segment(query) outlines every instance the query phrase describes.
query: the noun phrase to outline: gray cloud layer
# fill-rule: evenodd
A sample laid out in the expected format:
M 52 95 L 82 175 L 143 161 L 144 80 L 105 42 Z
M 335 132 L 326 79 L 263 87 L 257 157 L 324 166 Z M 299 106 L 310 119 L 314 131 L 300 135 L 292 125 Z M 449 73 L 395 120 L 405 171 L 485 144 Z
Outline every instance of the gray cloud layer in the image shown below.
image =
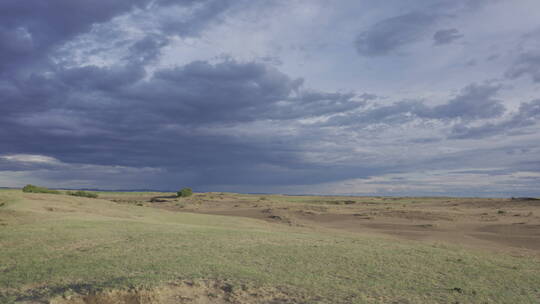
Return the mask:
M 512 50 L 517 56 L 499 59 L 510 64 L 495 74 L 477 76 L 461 55 L 450 67 L 442 65 L 458 46 L 467 47 L 469 34 L 475 29 L 458 24 L 463 11 L 479 12 L 492 1 L 477 5 L 468 1 L 425 3 L 419 0 L 397 13 L 382 5 L 379 21 L 360 24 L 356 33 L 345 27 L 332 37 L 326 34 L 341 26 L 348 27 L 349 3 L 341 4 L 334 10 L 325 9 L 323 1 L 269 4 L 214 0 L 200 1 L 55 1 L 47 5 L 39 1 L 8 1 L 0 3 L 0 166 L 0 183 L 17 184 L 33 181 L 59 186 L 173 189 L 179 185 L 190 185 L 199 190 L 318 192 L 317 188 L 340 193 L 359 192 L 386 193 L 398 180 L 413 187 L 405 192 L 414 193 L 420 171 L 443 175 L 460 169 L 459 174 L 486 172 L 512 180 L 517 173 L 529 177 L 521 193 L 531 193 L 530 183 L 539 171 L 537 153 L 540 148 L 530 142 L 537 139 L 540 101 L 531 94 L 508 97 L 515 92 L 508 83 L 517 84 L 525 77 L 537 82 L 539 61 L 533 49 Z M 414 58 L 416 52 L 426 54 L 421 46 L 442 53 L 441 57 Z M 466 185 L 454 189 L 478 193 L 486 192 Z M 452 74 L 457 67 L 469 69 L 458 79 Z M 406 49 L 413 62 L 403 62 L 402 49 Z M 445 193 L 444 189 L 432 187 L 432 193 Z M 299 22 L 287 24 L 288 32 L 279 27 L 286 22 Z M 311 26 L 297 33 L 303 22 Z M 307 45 L 325 45 L 314 49 Z
M 535 83 L 540 83 L 540 52 L 531 51 L 521 54 L 515 61 L 513 66 L 506 72 L 506 76 L 512 79 L 524 76 L 529 76 Z
M 436 16 L 420 12 L 413 12 L 386 19 L 379 22 L 370 27 L 367 31 L 360 33 L 355 42 L 356 49 L 361 55 L 370 56 L 379 56 L 388 54 L 402 46 L 415 42 L 423 37 L 428 31 L 430 26 L 434 24 L 437 20 Z
M 433 35 L 434 44 L 437 45 L 441 45 L 448 44 L 462 37 L 463 37 L 463 35 L 458 33 L 460 32 L 456 29 L 455 28 L 451 29 L 447 29 L 439 30 Z

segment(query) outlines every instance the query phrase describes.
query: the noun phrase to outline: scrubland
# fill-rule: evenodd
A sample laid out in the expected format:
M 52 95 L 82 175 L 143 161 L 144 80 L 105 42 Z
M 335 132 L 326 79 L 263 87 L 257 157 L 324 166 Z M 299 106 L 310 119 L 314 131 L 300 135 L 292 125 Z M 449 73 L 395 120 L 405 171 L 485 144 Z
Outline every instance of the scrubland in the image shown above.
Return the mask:
M 100 192 L 98 198 L 36 193 L 24 193 L 19 190 L 0 190 L 0 303 L 346 303 L 540 303 L 540 203 L 536 201 L 501 199 L 353 197 L 254 195 L 224 193 L 197 193 L 189 197 L 178 197 L 173 193 L 122 193 Z

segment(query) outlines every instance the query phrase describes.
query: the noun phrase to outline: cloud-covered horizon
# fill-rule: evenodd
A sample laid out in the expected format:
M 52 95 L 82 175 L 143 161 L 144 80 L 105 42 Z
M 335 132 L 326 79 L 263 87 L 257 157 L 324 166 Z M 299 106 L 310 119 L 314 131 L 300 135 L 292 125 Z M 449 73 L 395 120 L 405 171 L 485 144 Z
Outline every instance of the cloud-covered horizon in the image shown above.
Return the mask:
M 540 196 L 540 56 L 540 7 L 534 0 L 514 4 L 502 1 L 456 1 L 366 2 L 344 1 L 334 5 L 324 1 L 177 1 L 157 0 L 76 2 L 57 0 L 46 6 L 39 1 L 6 1 L 0 4 L 0 105 L 0 186 L 14 187 L 32 183 L 59 188 L 141 189 L 171 190 L 190 185 L 197 191 L 215 191 L 387 195 Z

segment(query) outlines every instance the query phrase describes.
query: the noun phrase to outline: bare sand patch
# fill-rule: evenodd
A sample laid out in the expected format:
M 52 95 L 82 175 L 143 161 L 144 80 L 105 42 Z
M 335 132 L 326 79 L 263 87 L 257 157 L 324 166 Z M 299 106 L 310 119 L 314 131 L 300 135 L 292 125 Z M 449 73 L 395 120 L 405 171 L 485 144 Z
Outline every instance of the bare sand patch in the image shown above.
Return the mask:
M 384 235 L 412 240 L 447 243 L 461 245 L 468 247 L 501 251 L 517 255 L 540 255 L 540 200 L 461 198 L 424 198 L 316 197 L 293 197 L 268 195 L 264 196 L 210 193 L 197 195 L 188 199 L 178 199 L 174 197 L 159 197 L 159 201 L 153 197 L 135 196 L 128 198 L 133 202 L 172 211 L 197 213 L 254 218 L 270 222 L 296 226 L 311 227 L 317 229 L 330 229 L 358 233 Z

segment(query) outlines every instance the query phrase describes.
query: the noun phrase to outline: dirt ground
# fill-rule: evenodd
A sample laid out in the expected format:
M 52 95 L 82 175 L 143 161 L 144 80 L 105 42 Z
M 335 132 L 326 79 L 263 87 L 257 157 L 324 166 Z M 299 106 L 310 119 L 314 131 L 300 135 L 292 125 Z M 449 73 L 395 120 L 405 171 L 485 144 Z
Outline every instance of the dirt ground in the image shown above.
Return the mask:
M 404 198 L 382 197 L 300 197 L 276 195 L 245 195 L 225 193 L 207 193 L 195 195 L 189 198 L 177 198 L 173 196 L 146 196 L 142 195 L 108 198 L 118 203 L 132 203 L 181 212 L 188 212 L 253 218 L 288 225 L 302 226 L 313 229 L 330 229 L 358 233 L 383 235 L 411 240 L 440 243 L 455 244 L 466 247 L 500 251 L 519 256 L 540 256 L 540 200 L 514 199 L 444 198 Z
M 294 295 L 285 288 L 263 287 L 256 288 L 244 285 L 236 287 L 223 281 L 209 280 L 197 280 L 195 281 L 182 281 L 169 284 L 160 288 L 146 289 L 118 290 L 113 290 L 97 293 L 93 293 L 85 295 L 61 296 L 51 300 L 51 304 L 116 304 L 120 303 L 133 304 L 147 304 L 156 303 L 171 304 L 175 303 L 194 304 L 220 304 L 235 303 L 239 304 L 298 303 L 308 303 L 305 296 Z

